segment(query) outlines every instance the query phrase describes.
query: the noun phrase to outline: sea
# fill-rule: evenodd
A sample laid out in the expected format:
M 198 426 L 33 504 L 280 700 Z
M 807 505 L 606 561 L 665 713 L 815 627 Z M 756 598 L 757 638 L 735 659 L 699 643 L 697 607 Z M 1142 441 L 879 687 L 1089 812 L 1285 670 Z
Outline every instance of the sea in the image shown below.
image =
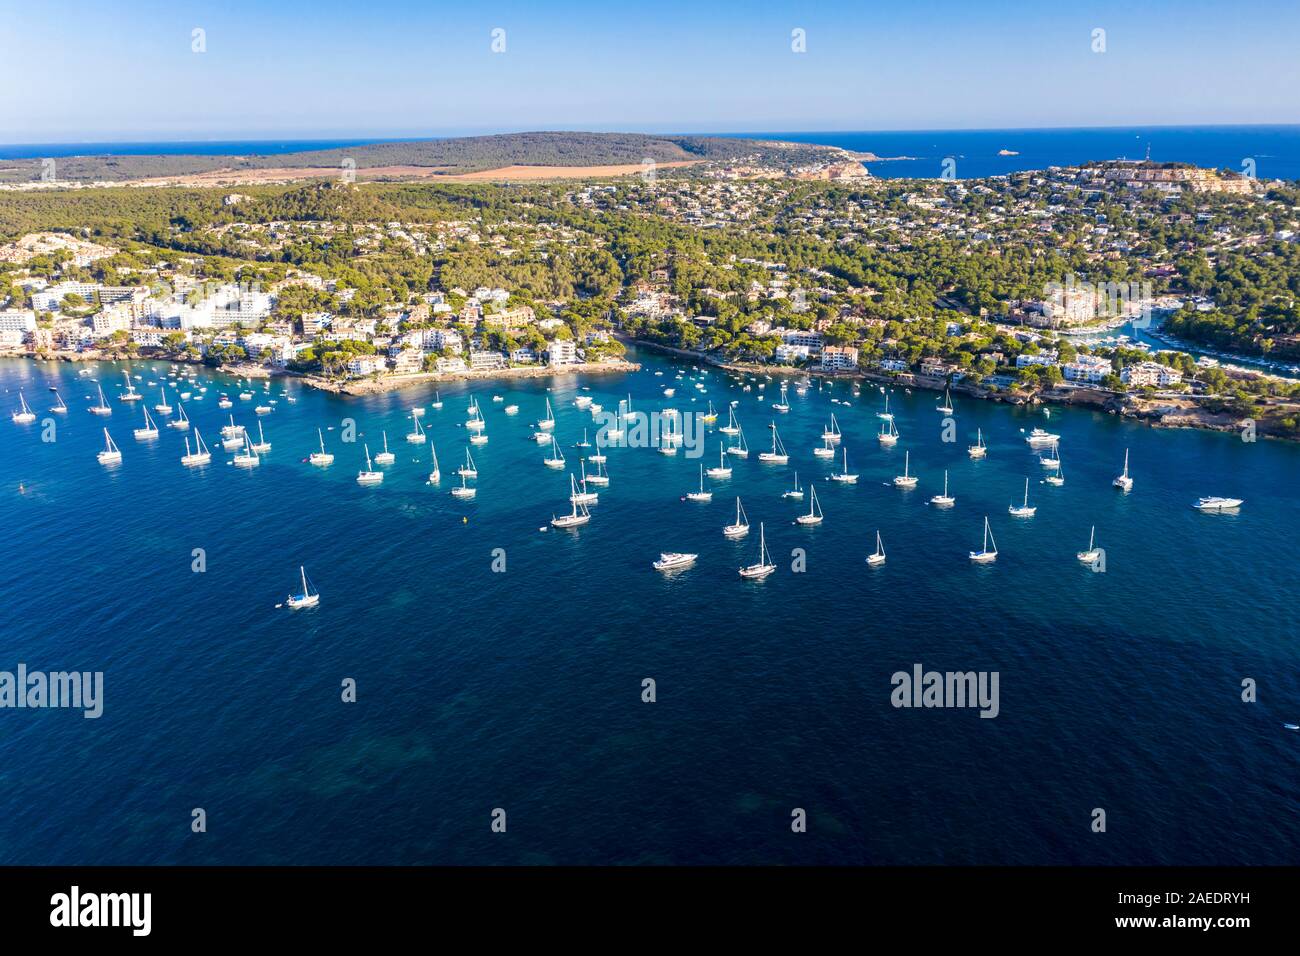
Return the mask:
M 449 383 L 353 398 L 313 391 L 291 377 L 246 384 L 198 366 L 186 412 L 214 453 L 209 467 L 182 468 L 183 432 L 136 442 L 144 404 L 179 400 L 169 364 L 0 361 L 0 404 L 7 414 L 24 396 L 38 416 L 30 425 L 0 419 L 0 670 L 103 672 L 103 715 L 89 720 L 75 709 L 0 709 L 0 864 L 1289 864 L 1300 850 L 1300 658 L 1295 570 L 1300 564 L 1300 445 L 1197 430 L 1158 430 L 1094 410 L 1020 408 L 955 396 L 952 416 L 938 412 L 939 394 L 812 378 L 801 396 L 789 376 L 789 413 L 774 411 L 783 375 L 741 377 L 633 349 L 639 372 Z M 609 483 L 579 530 L 547 530 L 551 516 L 568 512 L 569 475 L 599 431 L 580 395 L 609 409 L 721 411 L 692 454 L 608 447 Z M 923 671 L 997 673 L 998 710 L 894 707 L 894 674 Z M 731 402 L 751 450 L 705 504 L 684 499 L 719 456 Z M 478 498 L 462 503 L 448 493 L 466 453 L 470 399 L 482 406 L 489 443 L 474 447 Z M 236 469 L 217 439 L 231 416 L 273 444 L 256 469 Z M 1024 435 L 1037 426 L 1059 434 L 1064 486 L 1052 487 Z M 550 401 L 566 469 L 551 470 L 530 435 Z M 826 480 L 846 465 L 811 455 L 834 416 L 856 485 Z M 811 504 L 781 497 L 796 475 L 821 501 L 821 526 L 793 523 Z M 360 487 L 355 475 L 384 444 L 397 455 L 380 486 Z M 322 597 L 316 609 L 280 607 L 303 567 Z M 757 558 L 759 522 L 778 570 L 760 583 L 736 574 Z M 1237 513 L 1201 514 L 1190 504 L 1204 494 L 1244 498 Z M 666 550 L 699 554 L 693 567 L 666 575 L 650 566 Z M 999 555 L 993 565 L 972 565 L 987 515 Z M 723 538 L 740 496 L 753 530 L 738 542 Z M 787 465 L 760 463 L 774 424 L 791 457 Z M 886 398 L 902 438 L 892 449 L 877 443 Z M 97 463 L 106 427 L 124 454 L 118 466 Z M 1093 532 L 1106 557 L 1099 570 L 1076 559 Z M 1127 452 L 1135 487 L 1127 495 L 1111 487 Z M 405 442 L 418 406 L 432 444 Z M 320 428 L 334 465 L 310 467 Z M 126 372 L 146 401 L 120 403 Z M 113 415 L 89 414 L 102 382 Z M 1033 518 L 1012 518 L 1027 482 Z M 946 475 L 955 507 L 932 507 Z M 917 489 L 894 488 L 906 458 Z M 879 530 L 887 561 L 867 566 Z M 966 455 L 979 435 L 990 449 L 984 461 Z M 443 478 L 427 483 L 435 449 Z

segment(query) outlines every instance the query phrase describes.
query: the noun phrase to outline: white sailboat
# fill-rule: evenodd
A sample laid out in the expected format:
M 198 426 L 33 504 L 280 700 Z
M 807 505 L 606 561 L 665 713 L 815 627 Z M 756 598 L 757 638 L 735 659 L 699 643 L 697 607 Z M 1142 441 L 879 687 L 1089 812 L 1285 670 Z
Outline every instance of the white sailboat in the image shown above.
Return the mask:
M 381 471 L 375 470 L 368 449 L 368 445 L 364 445 L 365 456 L 366 460 L 366 468 L 358 472 L 356 480 L 358 484 L 366 485 L 379 484 L 383 482 L 385 474 Z
M 802 500 L 804 496 L 804 490 L 800 487 L 798 479 L 798 472 L 794 472 L 794 480 L 793 487 L 783 493 L 782 497 L 795 500 Z
M 189 429 L 190 425 L 190 420 L 189 420 L 183 404 L 178 403 L 177 410 L 177 417 L 167 423 L 167 427 L 180 431 L 185 431 Z
M 69 411 L 65 401 L 59 392 L 55 389 L 54 393 L 56 396 L 58 403 L 49 410 L 52 412 L 61 414 L 65 414 Z
M 472 499 L 476 497 L 476 488 L 467 485 L 468 477 L 463 471 L 461 474 L 461 484 L 458 486 L 453 486 L 450 493 L 453 497 L 460 499 Z
M 984 536 L 981 550 L 969 552 L 969 557 L 972 562 L 981 563 L 990 563 L 996 560 L 998 553 L 996 543 L 992 535 L 987 515 L 984 520 Z
M 386 429 L 383 432 L 383 451 L 374 456 L 374 463 L 382 465 L 392 464 L 395 460 L 395 454 L 389 451 L 386 436 Z
M 723 426 L 718 429 L 720 433 L 730 435 L 736 435 L 739 431 L 739 425 L 735 416 L 734 406 L 729 408 L 729 421 L 727 425 Z
M 1100 556 L 1101 550 L 1095 546 L 1095 524 L 1090 531 L 1090 538 L 1087 550 L 1075 553 L 1077 558 L 1081 563 L 1094 564 Z
M 119 400 L 123 402 L 133 402 L 141 400 L 142 396 L 136 391 L 128 373 L 125 369 L 123 373 L 126 386 L 126 392 L 119 394 Z
M 1129 451 L 1126 447 L 1124 462 L 1123 472 L 1113 480 L 1113 486 L 1127 493 L 1132 490 L 1133 484 L 1133 480 L 1129 473 Z
M 892 415 L 889 419 L 882 421 L 878 440 L 882 446 L 892 446 L 898 443 L 899 437 L 899 433 Z
M 712 492 L 704 489 L 704 471 L 701 463 L 699 471 L 699 490 L 690 492 L 685 496 L 687 500 L 704 503 L 712 501 Z
M 428 483 L 433 484 L 439 483 L 441 475 L 435 448 L 432 442 L 430 442 L 432 469 L 428 477 Z
M 881 536 L 878 529 L 876 536 L 876 551 L 866 557 L 866 563 L 870 566 L 878 566 L 885 563 L 886 557 Z
M 788 403 L 788 385 L 783 381 L 780 388 L 780 400 L 772 405 L 773 409 L 782 413 L 786 413 L 790 411 L 790 406 Z
M 847 466 L 847 449 L 843 448 L 843 471 L 838 473 L 833 473 L 829 476 L 832 481 L 843 483 L 856 483 L 858 479 L 859 475 L 855 473 L 849 473 Z
M 944 472 L 944 489 L 942 494 L 933 496 L 930 500 L 929 503 L 939 507 L 952 507 L 955 503 L 955 497 L 948 495 L 948 473 L 946 469 Z
M 982 439 L 982 430 L 977 428 L 977 443 L 968 447 L 968 454 L 971 459 L 981 459 L 985 457 L 987 453 L 987 448 Z
M 252 450 L 259 455 L 265 454 L 271 451 L 271 443 L 266 440 L 263 431 L 262 423 L 258 421 L 259 437 L 259 441 L 251 445 Z
M 26 402 L 22 390 L 19 390 L 20 404 L 20 409 L 12 413 L 11 418 L 14 423 L 25 424 L 35 421 L 36 416 Z
M 97 385 L 99 400 L 99 404 L 90 408 L 91 413 L 101 416 L 106 416 L 111 415 L 112 411 L 105 398 L 102 385 Z
M 832 411 L 830 419 L 830 424 L 823 430 L 823 439 L 833 444 L 841 441 L 842 435 L 835 415 Z
M 1048 484 L 1057 487 L 1063 486 L 1065 482 L 1063 471 L 1063 467 L 1059 463 L 1059 458 L 1056 470 L 1052 474 L 1045 476 L 1044 481 Z
M 544 459 L 543 463 L 548 467 L 556 469 L 564 468 L 565 460 L 558 443 L 552 434 L 550 454 Z
M 190 449 L 188 435 L 185 439 L 186 453 L 181 459 L 182 465 L 189 467 L 207 464 L 211 461 L 211 454 L 203 442 L 200 433 L 195 429 L 196 447 L 192 453 Z
M 889 396 L 886 392 L 885 397 L 884 411 L 876 414 L 878 418 L 884 421 L 892 421 L 894 417 L 889 408 Z
M 737 497 L 736 502 L 737 509 L 735 522 L 724 527 L 723 532 L 725 537 L 732 539 L 737 539 L 746 536 L 749 531 L 749 523 L 741 502 L 741 498 Z
M 905 452 L 905 469 L 902 475 L 894 477 L 893 484 L 897 487 L 909 489 L 914 488 L 917 484 L 918 480 L 917 476 L 910 475 L 910 451 Z
M 466 478 L 478 478 L 478 471 L 469 449 L 470 448 L 466 448 L 466 463 L 458 468 L 457 474 Z
M 138 440 L 145 440 L 156 439 L 159 435 L 159 431 L 155 423 L 150 417 L 149 412 L 147 408 L 143 408 L 145 422 L 144 427 L 134 429 L 134 437 Z
M 122 454 L 120 450 L 113 441 L 107 429 L 103 428 L 106 443 L 105 449 L 97 454 L 98 461 L 102 464 L 112 464 L 122 462 Z
M 291 593 L 286 599 L 285 604 L 291 609 L 298 609 L 316 606 L 319 602 L 319 592 L 313 590 L 305 573 L 305 567 L 300 566 L 301 586 L 302 590 L 296 594 Z
M 434 409 L 439 409 L 443 408 L 443 402 L 440 397 L 440 392 L 435 389 L 435 398 L 430 407 Z
M 232 413 L 230 417 L 230 422 L 227 426 L 222 426 L 220 433 L 224 439 L 240 438 L 245 431 L 244 426 L 235 424 Z
M 155 405 L 155 411 L 160 415 L 166 416 L 171 414 L 173 410 L 172 406 L 167 402 L 165 391 L 165 386 L 160 387 L 161 399 L 159 403 Z
M 600 455 L 598 461 L 596 456 L 591 456 L 588 460 L 597 463 L 597 472 L 590 476 L 586 476 L 586 482 L 592 485 L 599 486 L 609 486 L 610 480 L 604 465 L 605 457 Z
M 779 436 L 778 431 L 774 422 L 769 425 L 772 433 L 772 447 L 770 451 L 760 453 L 758 457 L 759 462 L 785 464 L 789 461 L 789 456 Z
M 326 452 L 323 440 L 323 432 L 318 428 L 319 445 L 320 451 L 311 453 L 308 460 L 311 465 L 321 467 L 325 467 L 331 465 L 334 460 L 334 454 Z
M 795 520 L 797 524 L 808 526 L 820 524 L 823 520 L 823 515 L 821 507 L 816 494 L 815 487 L 809 486 L 810 509 L 807 514 L 797 516 Z
M 951 399 L 950 388 L 946 386 L 943 403 L 935 408 L 939 413 L 951 415 L 954 411 Z
M 1036 506 L 1028 506 L 1028 489 L 1029 481 L 1027 477 L 1025 483 L 1024 498 L 1021 506 L 1017 506 L 1012 503 L 1008 509 L 1008 513 L 1015 517 L 1033 517 L 1036 512 Z
M 567 515 L 553 516 L 550 523 L 555 528 L 569 528 L 584 525 L 590 521 L 590 513 L 586 505 L 572 500 L 577 493 L 577 487 L 574 478 L 570 474 L 571 488 L 571 513 Z
M 765 543 L 765 534 L 764 525 L 760 521 L 760 550 L 757 561 L 753 564 L 739 569 L 738 573 L 743 578 L 754 580 L 765 578 L 776 570 L 776 565 L 772 562 Z
M 732 477 L 732 468 L 725 463 L 725 449 L 721 441 L 719 444 L 719 466 L 708 468 L 707 475 L 712 479 L 725 479 Z
M 597 492 L 592 491 L 588 489 L 588 479 L 585 473 L 585 462 L 580 462 L 581 477 L 577 484 L 576 489 L 571 496 L 571 501 L 582 504 L 588 505 L 598 503 L 599 496 Z
M 828 438 L 823 438 L 823 445 L 813 449 L 813 453 L 814 457 L 826 459 L 833 459 L 834 455 L 834 446 Z
M 737 423 L 737 429 L 734 443 L 727 450 L 727 454 L 742 458 L 748 458 L 749 452 L 742 429 Z
M 413 430 L 405 436 L 408 443 L 419 444 L 427 442 L 427 436 L 415 409 L 412 409 L 412 416 Z
M 242 451 L 234 456 L 233 463 L 235 466 L 248 468 L 257 467 L 260 463 L 260 458 L 252 448 L 248 435 L 244 434 L 244 446 Z
M 555 425 L 555 420 L 548 396 L 545 400 L 546 413 L 545 417 L 536 423 L 538 428 L 542 430 L 548 431 L 553 429 Z
M 1048 456 L 1040 456 L 1039 462 L 1042 467 L 1050 469 L 1057 469 L 1060 467 L 1059 448 L 1059 443 L 1054 442 L 1050 447 Z

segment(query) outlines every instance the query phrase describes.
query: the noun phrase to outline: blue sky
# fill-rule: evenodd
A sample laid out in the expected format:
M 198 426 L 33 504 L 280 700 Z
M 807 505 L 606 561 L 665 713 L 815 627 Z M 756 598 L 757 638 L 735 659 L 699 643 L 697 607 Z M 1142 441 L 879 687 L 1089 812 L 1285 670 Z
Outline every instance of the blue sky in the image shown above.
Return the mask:
M 495 3 L 382 0 L 248 2 L 0 0 L 0 58 L 7 78 L 0 86 L 0 142 L 441 135 L 531 129 L 714 131 L 863 130 L 1300 122 L 1300 3 L 1268 0 L 1233 7 L 1202 0 L 1126 2 L 829 2 L 814 3 L 626 2 Z M 806 31 L 806 53 L 791 52 L 791 30 Z M 194 28 L 206 31 L 206 53 L 191 52 Z M 491 52 L 492 29 L 505 30 L 505 53 Z M 1106 52 L 1092 52 L 1095 28 L 1105 29 Z

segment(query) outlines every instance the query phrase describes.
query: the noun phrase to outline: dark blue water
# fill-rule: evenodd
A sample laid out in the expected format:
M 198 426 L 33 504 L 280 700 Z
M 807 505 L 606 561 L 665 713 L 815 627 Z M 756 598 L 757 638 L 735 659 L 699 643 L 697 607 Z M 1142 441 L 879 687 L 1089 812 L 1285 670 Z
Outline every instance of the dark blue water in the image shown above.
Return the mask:
M 1193 431 L 1160 431 L 1079 410 L 1039 414 L 957 398 L 958 442 L 944 443 L 933 393 L 892 394 L 902 440 L 894 451 L 876 445 L 878 391 L 810 390 L 778 424 L 794 459 L 788 468 L 741 460 L 709 505 L 679 500 L 698 481 L 696 460 L 614 448 L 593 522 L 575 533 L 537 530 L 566 505 L 567 480 L 526 437 L 549 391 L 566 456 L 592 419 L 571 404 L 581 383 L 608 409 L 630 391 L 637 409 L 658 408 L 675 366 L 643 354 L 646 370 L 625 376 L 454 385 L 426 418 L 446 473 L 463 457 L 467 394 L 478 395 L 489 422 L 477 501 L 463 506 L 426 483 L 428 450 L 404 444 L 410 405 L 429 403 L 431 389 L 345 400 L 275 381 L 276 410 L 263 420 L 273 450 L 254 472 L 236 471 L 218 447 L 209 468 L 184 470 L 177 433 L 145 445 L 130 437 L 140 413 L 115 402 L 109 425 L 126 458 L 116 469 L 96 463 L 103 423 L 86 412 L 91 382 L 63 363 L 0 362 L 0 397 L 7 412 L 21 384 L 40 417 L 32 426 L 0 422 L 0 668 L 104 670 L 107 702 L 99 721 L 66 710 L 0 710 L 0 863 L 1291 863 L 1300 855 L 1300 736 L 1281 725 L 1300 721 L 1300 617 L 1293 588 L 1300 557 L 1300 446 Z M 917 663 L 940 670 L 998 670 L 1001 715 L 981 720 L 973 710 L 899 710 L 890 706 L 891 674 Z M 763 446 L 771 409 L 716 372 L 701 393 L 683 378 L 671 403 L 685 409 L 734 399 L 755 452 Z M 737 492 L 766 528 L 779 571 L 759 585 L 738 579 L 758 543 L 723 539 Z M 338 426 L 350 416 L 374 450 L 385 427 L 398 459 L 380 488 L 358 487 L 361 446 L 342 444 Z M 810 453 L 833 409 L 860 484 L 832 485 Z M 1066 485 L 1052 489 L 1020 432 L 1039 424 L 1061 433 Z M 810 531 L 790 523 L 805 506 L 781 499 L 794 467 L 820 490 L 826 523 Z M 316 611 L 276 610 L 304 562 L 324 597 Z M 670 579 L 649 569 L 660 550 L 698 551 L 698 566 Z M 51 444 L 39 439 L 55 383 L 73 408 Z M 1199 515 L 1188 504 L 1206 493 L 1245 497 L 1239 515 Z M 225 420 L 212 391 L 188 411 L 209 442 Z M 987 513 L 1002 554 L 992 567 L 969 564 Z M 1096 574 L 1075 560 L 1095 523 L 1108 571 Z M 1005 510 L 1028 475 L 1038 516 L 1017 522 Z M 304 464 L 320 426 L 338 459 L 325 472 Z M 1125 497 L 1110 486 L 1128 447 L 1137 486 Z M 957 505 L 946 513 L 927 506 L 947 468 Z M 889 556 L 882 569 L 863 564 L 879 527 Z M 892 488 L 907 449 L 918 490 Z M 981 463 L 964 454 L 979 427 L 991 448 Z M 808 810 L 809 833 L 790 833 L 791 808 Z M 208 811 L 208 833 L 190 833 L 192 808 Z M 494 807 L 508 810 L 508 833 L 489 832 Z M 357 680 L 359 702 L 340 702 L 340 681 Z M 1259 703 L 1240 701 L 1242 679 L 1258 681 Z M 1108 833 L 1089 832 L 1095 807 L 1107 810 Z M 207 573 L 192 573 L 192 549 L 207 549 Z M 644 677 L 657 680 L 657 703 L 640 701 Z M 793 548 L 806 549 L 807 572 L 791 572 Z M 94 366 L 115 398 L 117 369 Z M 252 402 L 236 402 L 237 421 L 253 422 Z M 490 570 L 496 548 L 506 551 L 506 573 Z M 511 419 L 493 393 L 522 409 Z
M 767 138 L 832 145 L 885 158 L 906 157 L 896 161 L 867 163 L 872 174 L 881 177 L 939 177 L 944 171 L 944 160 L 952 158 L 957 179 L 974 178 L 1120 158 L 1143 159 L 1149 154 L 1152 161 L 1192 163 L 1196 166 L 1244 171 L 1243 161 L 1254 160 L 1255 175 L 1264 179 L 1300 179 L 1300 125 L 1259 126 L 1225 126 L 931 131 L 905 131 L 742 134 Z M 999 156 L 1001 150 L 1014 151 L 1014 156 Z

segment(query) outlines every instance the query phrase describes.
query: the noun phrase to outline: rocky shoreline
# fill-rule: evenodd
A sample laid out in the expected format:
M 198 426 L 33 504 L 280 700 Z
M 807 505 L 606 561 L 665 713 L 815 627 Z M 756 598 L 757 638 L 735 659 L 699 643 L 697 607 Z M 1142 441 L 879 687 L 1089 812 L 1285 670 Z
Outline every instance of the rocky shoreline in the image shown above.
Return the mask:
M 302 376 L 302 381 L 309 386 L 332 394 L 355 396 L 377 394 L 411 387 L 448 382 L 472 380 L 541 378 L 568 375 L 622 373 L 638 371 L 641 367 L 638 363 L 617 360 L 597 363 L 578 363 L 561 366 L 525 366 L 475 371 L 425 372 L 402 375 L 386 375 L 375 378 L 344 380 L 329 379 L 313 375 Z

